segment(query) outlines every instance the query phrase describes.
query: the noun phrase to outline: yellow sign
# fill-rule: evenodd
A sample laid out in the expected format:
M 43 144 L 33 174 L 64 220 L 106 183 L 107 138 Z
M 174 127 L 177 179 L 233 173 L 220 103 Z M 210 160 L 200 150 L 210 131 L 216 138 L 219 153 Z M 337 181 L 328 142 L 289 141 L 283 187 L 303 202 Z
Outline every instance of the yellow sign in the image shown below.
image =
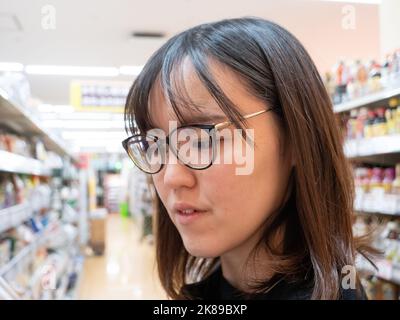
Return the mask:
M 121 81 L 72 81 L 70 87 L 70 104 L 78 111 L 93 111 L 110 112 L 123 113 L 127 95 L 132 84 L 131 82 Z

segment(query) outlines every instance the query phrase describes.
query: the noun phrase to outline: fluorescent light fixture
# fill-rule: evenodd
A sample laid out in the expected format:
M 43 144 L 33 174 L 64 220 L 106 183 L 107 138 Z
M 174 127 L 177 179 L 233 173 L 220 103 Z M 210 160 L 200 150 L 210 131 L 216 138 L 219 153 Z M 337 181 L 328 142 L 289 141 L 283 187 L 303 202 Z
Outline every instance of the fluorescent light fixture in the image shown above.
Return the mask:
M 118 143 L 124 139 L 126 138 L 126 133 L 123 131 L 102 131 L 98 132 L 94 131 L 63 131 L 61 134 L 62 138 L 66 140 L 78 140 L 77 142 L 79 145 L 79 141 L 84 140 L 94 140 L 98 141 L 100 140 L 104 143 L 109 141 L 112 140 L 116 141 Z
M 321 1 L 329 2 L 333 2 L 350 3 L 367 4 L 381 4 L 382 2 L 382 0 L 323 0 Z
M 11 62 L 0 62 L 0 71 L 17 72 L 22 72 L 24 68 L 23 64 L 19 63 Z
M 44 126 L 49 128 L 64 129 L 81 129 L 85 130 L 92 129 L 117 129 L 124 130 L 124 123 L 121 121 L 99 120 L 69 120 L 71 121 L 63 120 L 44 120 L 43 123 Z
M 42 104 L 38 106 L 38 110 L 43 113 L 50 113 L 65 114 L 65 113 L 69 114 L 74 112 L 75 110 L 72 106 L 68 105 L 56 105 L 46 104 Z
M 53 75 L 76 76 L 95 76 L 114 77 L 119 75 L 119 71 L 118 68 L 110 67 L 95 67 L 73 66 L 69 66 L 47 65 L 27 65 L 25 68 L 25 72 L 29 74 L 42 75 Z
M 124 119 L 123 115 L 114 115 L 110 113 L 80 112 L 73 112 L 75 113 L 61 114 L 60 115 L 59 119 L 66 120 L 102 120 L 119 121 L 124 124 Z
M 42 104 L 38 106 L 38 110 L 41 112 L 47 113 L 51 112 L 55 112 L 54 111 L 53 105 L 47 104 Z
M 123 75 L 131 75 L 135 76 L 139 75 L 143 68 L 143 66 L 121 66 L 119 69 L 120 74 Z

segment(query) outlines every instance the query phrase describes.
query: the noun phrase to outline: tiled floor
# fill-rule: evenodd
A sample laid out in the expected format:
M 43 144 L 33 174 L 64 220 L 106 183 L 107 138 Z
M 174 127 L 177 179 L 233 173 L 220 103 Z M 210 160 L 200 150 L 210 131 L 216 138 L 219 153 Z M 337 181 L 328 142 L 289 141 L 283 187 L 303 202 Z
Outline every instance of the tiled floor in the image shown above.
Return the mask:
M 106 251 L 104 255 L 99 257 L 86 257 L 78 294 L 79 299 L 165 299 L 166 295 L 160 285 L 157 275 L 155 265 L 154 247 L 144 241 L 139 242 L 140 232 L 138 226 L 129 218 L 122 218 L 118 215 L 109 215 L 107 219 L 106 228 Z

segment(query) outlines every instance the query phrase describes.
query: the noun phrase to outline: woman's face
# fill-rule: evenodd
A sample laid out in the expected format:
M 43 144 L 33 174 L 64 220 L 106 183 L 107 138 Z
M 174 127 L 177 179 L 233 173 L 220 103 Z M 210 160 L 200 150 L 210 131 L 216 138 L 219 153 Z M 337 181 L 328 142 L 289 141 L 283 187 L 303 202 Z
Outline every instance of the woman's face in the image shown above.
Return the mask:
M 251 173 L 238 175 L 236 169 L 241 166 L 234 163 L 226 164 L 221 161 L 204 170 L 194 170 L 177 161 L 166 163 L 160 172 L 152 176 L 157 192 L 168 212 L 170 218 L 181 235 L 185 248 L 191 255 L 199 257 L 217 257 L 255 242 L 259 239 L 266 218 L 279 207 L 285 194 L 292 165 L 292 161 L 283 132 L 273 112 L 267 112 L 247 120 L 247 128 L 254 129 L 254 167 Z M 243 116 L 271 107 L 249 93 L 236 75 L 226 67 L 213 63 L 210 67 L 220 87 L 238 108 Z M 185 87 L 193 100 L 204 107 L 196 113 L 191 107 L 187 112 L 194 119 L 199 115 L 207 115 L 211 119 L 208 123 L 221 122 L 220 118 L 228 119 L 195 75 L 192 65 L 186 60 L 183 66 L 183 72 Z M 151 94 L 151 114 L 156 125 L 168 134 L 169 121 L 177 119 L 159 87 L 155 87 Z M 181 211 L 185 209 L 196 209 L 195 213 Z M 174 153 L 170 152 L 168 157 L 172 157 Z M 229 130 L 234 130 L 233 124 Z

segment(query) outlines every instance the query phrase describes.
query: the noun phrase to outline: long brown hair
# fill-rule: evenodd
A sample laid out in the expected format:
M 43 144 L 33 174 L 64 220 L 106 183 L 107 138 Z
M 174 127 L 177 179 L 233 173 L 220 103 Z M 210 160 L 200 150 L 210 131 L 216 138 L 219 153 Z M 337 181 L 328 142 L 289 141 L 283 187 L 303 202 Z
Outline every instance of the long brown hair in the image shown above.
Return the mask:
M 340 297 L 341 269 L 346 265 L 353 265 L 356 253 L 366 248 L 352 234 L 352 221 L 354 191 L 352 174 L 344 154 L 340 132 L 333 110 L 332 104 L 319 74 L 312 60 L 300 42 L 286 30 L 275 23 L 257 18 L 239 18 L 205 24 L 192 28 L 173 37 L 155 52 L 133 84 L 126 103 L 125 119 L 131 133 L 144 132 L 152 127 L 149 106 L 150 92 L 158 81 L 179 118 L 185 120 L 181 109 L 196 106 L 189 96 L 177 87 L 175 76 L 184 58 L 189 57 L 199 78 L 226 115 L 238 127 L 243 127 L 244 122 L 237 108 L 218 86 L 209 69 L 208 61 L 212 59 L 231 68 L 243 81 L 251 93 L 265 101 L 266 105 L 278 107 L 274 109 L 275 114 L 281 121 L 283 129 L 291 144 L 295 165 L 289 197 L 283 208 L 269 217 L 265 225 L 265 235 L 259 247 L 269 253 L 274 264 L 273 269 L 276 274 L 287 276 L 295 281 L 310 275 L 313 283 L 312 299 L 336 299 Z M 168 295 L 173 298 L 192 298 L 183 294 L 181 289 L 188 281 L 188 274 L 194 279 L 204 278 L 218 262 L 218 258 L 212 259 L 203 259 L 192 256 L 185 250 L 182 240 L 159 197 L 157 196 L 158 211 L 155 218 L 156 251 L 159 277 Z M 270 240 L 281 226 L 285 227 L 283 252 L 272 247 Z M 260 287 L 267 289 L 271 281 L 264 281 Z

